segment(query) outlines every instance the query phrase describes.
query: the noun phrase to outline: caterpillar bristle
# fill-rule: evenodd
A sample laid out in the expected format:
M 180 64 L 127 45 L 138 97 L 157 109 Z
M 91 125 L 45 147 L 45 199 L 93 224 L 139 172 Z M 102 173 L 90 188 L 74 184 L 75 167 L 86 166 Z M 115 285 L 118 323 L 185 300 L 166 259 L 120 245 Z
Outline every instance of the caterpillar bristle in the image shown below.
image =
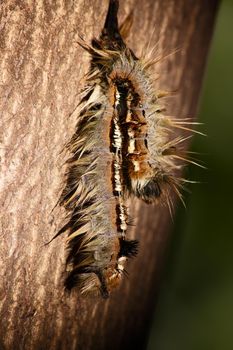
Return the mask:
M 146 71 L 147 70 L 154 65 L 155 65 L 172 56 L 179 52 L 181 52 L 181 48 L 177 48 L 167 54 L 158 55 L 155 55 L 156 50 L 157 52 L 156 48 L 155 48 L 151 50 L 148 55 L 143 58 L 143 67 Z
M 120 34 L 123 40 L 127 39 L 127 38 L 129 35 L 133 22 L 133 11 L 131 11 L 127 16 L 120 26 L 119 29 Z

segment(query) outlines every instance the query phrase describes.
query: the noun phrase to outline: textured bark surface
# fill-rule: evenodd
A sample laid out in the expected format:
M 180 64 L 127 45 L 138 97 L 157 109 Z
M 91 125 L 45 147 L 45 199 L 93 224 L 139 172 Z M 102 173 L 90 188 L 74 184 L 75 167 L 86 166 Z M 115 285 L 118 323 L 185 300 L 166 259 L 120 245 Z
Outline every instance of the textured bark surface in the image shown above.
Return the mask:
M 66 213 L 61 207 L 53 210 L 63 185 L 64 163 L 67 156 L 62 150 L 74 131 L 76 120 L 72 113 L 79 100 L 78 92 L 83 85 L 82 77 L 88 69 L 89 58 L 76 43 L 79 33 L 88 41 L 99 34 L 105 18 L 108 2 L 99 0 L 61 1 L 6 0 L 0 3 L 0 47 L 1 53 L 0 74 L 1 192 L 0 294 L 0 349 L 123 349 L 130 346 L 141 350 L 145 343 L 158 285 L 159 272 L 171 222 L 168 209 L 143 205 L 135 200 L 131 212 L 135 220 L 131 235 L 140 239 L 140 253 L 128 265 L 129 278 L 124 280 L 120 287 L 108 300 L 80 298 L 77 291 L 70 296 L 64 294 L 62 277 L 65 259 L 65 234 L 48 245 L 44 245 L 64 223 Z M 145 0 L 120 1 L 120 21 L 134 7 L 134 23 L 128 42 L 137 55 L 149 40 L 152 47 L 157 43 L 158 54 L 167 54 L 179 46 L 182 50 L 156 65 L 155 72 L 161 73 L 156 84 L 163 89 L 179 91 L 176 96 L 167 100 L 168 114 L 185 117 L 195 114 L 217 7 L 217 0 Z

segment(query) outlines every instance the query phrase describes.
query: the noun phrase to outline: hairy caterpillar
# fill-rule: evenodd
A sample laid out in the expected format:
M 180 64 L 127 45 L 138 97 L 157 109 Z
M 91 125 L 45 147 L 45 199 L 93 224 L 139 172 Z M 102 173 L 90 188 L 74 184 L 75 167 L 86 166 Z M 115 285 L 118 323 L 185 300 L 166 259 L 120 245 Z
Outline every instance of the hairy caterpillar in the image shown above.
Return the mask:
M 118 0 L 110 0 L 105 24 L 99 39 L 93 39 L 90 46 L 81 39 L 79 44 L 91 55 L 90 69 L 86 77 L 86 84 L 79 108 L 79 115 L 75 133 L 69 143 L 68 148 L 72 155 L 68 162 L 66 185 L 60 199 L 60 203 L 71 212 L 69 221 L 56 235 L 68 230 L 68 249 L 67 264 L 68 276 L 64 285 L 69 289 L 77 285 L 82 293 L 89 292 L 100 292 L 103 297 L 108 297 L 109 293 L 121 280 L 127 259 L 137 254 L 137 240 L 126 240 L 128 217 L 126 202 L 129 195 L 137 196 L 147 203 L 154 203 L 158 199 L 164 199 L 170 205 L 169 190 L 173 190 L 179 195 L 180 180 L 175 176 L 176 170 L 181 168 L 177 161 L 184 158 L 181 151 L 177 150 L 177 145 L 184 141 L 183 136 L 170 140 L 169 128 L 174 127 L 185 128 L 186 120 L 180 121 L 163 116 L 158 99 L 166 94 L 155 90 L 147 72 L 156 59 L 148 58 L 138 59 L 131 49 L 127 47 L 123 39 L 130 28 L 130 16 L 119 29 L 117 20 Z

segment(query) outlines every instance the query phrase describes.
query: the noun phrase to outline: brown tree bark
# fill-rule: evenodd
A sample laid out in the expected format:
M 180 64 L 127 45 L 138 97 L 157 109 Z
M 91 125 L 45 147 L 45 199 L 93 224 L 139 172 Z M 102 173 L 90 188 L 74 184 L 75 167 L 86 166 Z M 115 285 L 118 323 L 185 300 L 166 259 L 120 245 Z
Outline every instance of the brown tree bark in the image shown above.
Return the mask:
M 124 349 L 130 347 L 141 350 L 145 344 L 158 286 L 159 273 L 171 223 L 168 210 L 164 207 L 144 205 L 135 200 L 130 211 L 136 222 L 130 235 L 140 240 L 139 255 L 128 264 L 129 279 L 125 278 L 119 289 L 107 300 L 80 297 L 77 291 L 70 295 L 64 294 L 62 274 L 65 260 L 65 234 L 47 246 L 43 246 L 65 222 L 65 212 L 61 207 L 51 212 L 59 197 L 64 181 L 64 164 L 66 156 L 61 152 L 74 131 L 76 122 L 73 112 L 79 100 L 78 92 L 83 85 L 82 77 L 88 69 L 89 58 L 77 44 L 78 35 L 82 34 L 89 43 L 93 35 L 98 36 L 104 22 L 108 2 L 99 0 L 61 1 L 6 0 L 0 3 L 0 47 L 1 53 L 0 68 L 1 152 L 1 224 L 0 265 L 0 349 Z M 157 84 L 161 89 L 178 90 L 177 95 L 167 101 L 168 114 L 185 117 L 195 115 L 217 8 L 218 0 L 120 0 L 120 22 L 134 7 L 134 23 L 128 42 L 137 55 L 149 40 L 152 47 L 157 43 L 158 53 L 166 54 L 180 46 L 181 51 L 158 63 L 154 70 L 160 74 Z

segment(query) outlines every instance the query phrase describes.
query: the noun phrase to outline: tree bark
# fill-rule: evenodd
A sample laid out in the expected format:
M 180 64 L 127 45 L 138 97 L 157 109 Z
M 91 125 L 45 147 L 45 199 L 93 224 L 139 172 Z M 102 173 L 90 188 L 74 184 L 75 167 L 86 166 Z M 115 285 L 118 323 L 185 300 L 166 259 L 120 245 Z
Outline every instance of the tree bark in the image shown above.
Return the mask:
M 1 234 L 0 257 L 0 349 L 123 349 L 127 348 L 142 349 L 145 345 L 150 321 L 158 287 L 159 274 L 171 223 L 168 209 L 158 206 L 148 206 L 134 200 L 131 210 L 135 225 L 129 235 L 140 240 L 139 255 L 128 264 L 129 279 L 125 278 L 118 289 L 108 300 L 80 297 L 77 290 L 67 296 L 63 289 L 63 275 L 65 259 L 65 234 L 48 245 L 43 245 L 63 226 L 66 214 L 62 207 L 53 210 L 64 184 L 64 163 L 67 156 L 62 151 L 74 132 L 76 121 L 73 112 L 79 101 L 78 93 L 83 86 L 82 76 L 88 71 L 89 58 L 77 44 L 77 38 L 81 33 L 88 42 L 101 31 L 109 2 L 98 0 L 62 1 L 4 0 L 0 6 L 1 20 L 0 24 L 1 76 L 0 82 L 1 138 Z M 176 96 L 167 100 L 167 114 L 185 117 L 195 115 L 217 8 L 218 0 L 126 0 L 120 0 L 120 22 L 134 8 L 134 22 L 128 42 L 129 46 L 139 55 L 141 50 L 149 41 L 151 46 L 157 45 L 158 54 L 168 54 L 178 47 L 180 51 L 159 62 L 153 71 L 159 73 L 157 84 L 160 89 L 178 90 Z

